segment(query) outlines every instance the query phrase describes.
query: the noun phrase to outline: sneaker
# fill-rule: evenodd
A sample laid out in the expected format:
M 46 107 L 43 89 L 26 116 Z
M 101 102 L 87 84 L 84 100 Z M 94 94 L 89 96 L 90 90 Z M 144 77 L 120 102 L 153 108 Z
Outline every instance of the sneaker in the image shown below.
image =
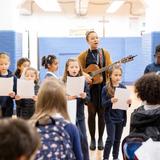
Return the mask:
M 96 148 L 96 143 L 95 139 L 91 139 L 90 148 L 90 150 L 95 150 Z
M 98 150 L 103 150 L 104 148 L 103 141 L 104 140 L 100 139 L 98 141 Z

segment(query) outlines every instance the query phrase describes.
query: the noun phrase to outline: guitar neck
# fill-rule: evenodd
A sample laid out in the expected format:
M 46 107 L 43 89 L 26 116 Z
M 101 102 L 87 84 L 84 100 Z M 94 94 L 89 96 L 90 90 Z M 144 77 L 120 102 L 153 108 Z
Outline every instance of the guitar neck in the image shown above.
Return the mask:
M 96 75 L 108 70 L 114 65 L 118 63 L 121 63 L 121 61 L 116 61 L 118 62 L 115 62 L 108 66 L 103 67 L 100 69 L 92 72 L 91 76 L 93 77 L 96 76 Z
M 108 70 L 116 64 L 120 63 L 124 63 L 128 62 L 133 61 L 134 57 L 138 56 L 136 55 L 132 56 L 134 55 L 130 55 L 126 57 L 121 59 L 121 60 L 115 62 L 108 66 L 103 67 L 100 69 L 93 71 L 91 74 L 92 77 L 96 76 L 96 75 Z

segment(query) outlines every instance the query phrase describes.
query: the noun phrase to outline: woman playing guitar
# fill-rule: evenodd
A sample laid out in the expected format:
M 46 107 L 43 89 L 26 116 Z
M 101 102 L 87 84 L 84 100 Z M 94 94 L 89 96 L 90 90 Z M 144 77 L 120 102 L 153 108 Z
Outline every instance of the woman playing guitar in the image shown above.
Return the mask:
M 90 31 L 86 33 L 86 40 L 89 45 L 89 49 L 85 51 L 82 52 L 78 57 L 78 59 L 80 63 L 82 66 L 84 72 L 86 71 L 86 75 L 88 83 L 90 83 L 90 89 L 91 101 L 88 105 L 88 122 L 89 130 L 91 138 L 90 149 L 95 151 L 96 147 L 95 128 L 96 124 L 95 119 L 96 121 L 96 114 L 98 114 L 98 131 L 99 135 L 98 140 L 98 144 L 97 146 L 99 150 L 103 150 L 104 146 L 103 145 L 103 135 L 105 123 L 104 120 L 104 109 L 101 105 L 101 93 L 102 89 L 105 84 L 106 80 L 106 72 L 103 72 L 102 74 L 102 78 L 96 81 L 94 81 L 94 78 L 87 73 L 89 73 L 87 70 L 94 70 L 94 66 L 95 67 L 101 68 L 105 66 L 109 66 L 112 62 L 110 56 L 110 54 L 104 49 L 99 48 L 99 38 L 96 32 L 94 31 Z

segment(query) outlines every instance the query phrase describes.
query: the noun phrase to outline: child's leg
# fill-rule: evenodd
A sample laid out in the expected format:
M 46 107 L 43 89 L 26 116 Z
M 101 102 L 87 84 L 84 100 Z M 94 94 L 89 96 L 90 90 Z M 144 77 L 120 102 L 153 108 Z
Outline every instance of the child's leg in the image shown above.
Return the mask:
M 76 122 L 79 132 L 80 136 L 81 144 L 83 155 L 83 159 L 85 160 L 89 160 L 89 153 L 88 144 L 86 132 L 85 120 L 78 120 L 77 124 Z
M 106 123 L 107 137 L 107 141 L 106 139 L 105 145 L 103 157 L 105 159 L 109 159 L 109 155 L 111 150 L 112 145 L 113 146 L 115 135 L 115 124 L 113 123 Z
M 113 159 L 118 159 L 119 150 L 120 142 L 123 130 L 123 123 L 115 123 L 115 138 L 113 146 Z

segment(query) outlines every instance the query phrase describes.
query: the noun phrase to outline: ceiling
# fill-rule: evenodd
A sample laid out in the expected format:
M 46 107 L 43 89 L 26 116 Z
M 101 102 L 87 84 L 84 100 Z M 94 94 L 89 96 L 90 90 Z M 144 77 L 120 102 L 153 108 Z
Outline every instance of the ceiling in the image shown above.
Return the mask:
M 145 0 L 123 0 L 125 1 L 124 3 L 115 13 L 111 14 L 106 13 L 106 11 L 107 9 L 114 0 L 58 0 L 58 4 L 59 3 L 62 10 L 63 11 L 59 13 L 49 12 L 52 14 L 57 14 L 65 16 L 66 15 L 74 15 L 82 17 L 83 16 L 108 16 L 112 15 L 125 16 L 144 16 L 145 12 Z M 42 12 L 40 13 L 45 13 L 35 2 L 34 0 L 19 0 L 19 5 L 18 3 L 17 8 L 19 8 L 20 14 L 25 15 L 32 15 L 33 13 L 37 13 Z

